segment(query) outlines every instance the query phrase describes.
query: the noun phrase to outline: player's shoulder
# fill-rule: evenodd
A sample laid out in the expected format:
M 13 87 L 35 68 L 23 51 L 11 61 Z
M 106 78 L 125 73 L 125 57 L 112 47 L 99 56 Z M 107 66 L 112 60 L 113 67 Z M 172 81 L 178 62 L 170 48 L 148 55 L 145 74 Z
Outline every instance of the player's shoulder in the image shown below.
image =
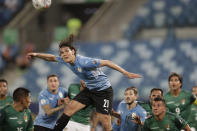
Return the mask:
M 123 104 L 123 105 L 127 103 L 123 100 L 121 101 L 120 101 L 119 105 Z
M 186 95 L 192 95 L 192 93 L 190 93 L 190 92 L 185 90 L 181 90 L 181 94 L 182 93 Z
M 72 89 L 78 88 L 76 89 L 80 88 L 80 84 L 76 83 L 73 83 L 69 85 L 69 90 Z
M 165 98 L 169 97 L 173 95 L 169 92 L 168 92 L 164 95 L 164 99 L 167 99 Z
M 5 110 L 5 111 L 10 109 L 12 105 L 6 105 L 6 106 L 1 109 L 1 110 Z
M 13 100 L 13 97 L 11 96 L 7 96 L 7 99 Z
M 42 90 L 39 94 L 39 99 L 47 97 L 50 95 L 49 91 L 46 89 Z
M 137 101 L 137 104 L 141 105 L 139 106 L 146 105 L 148 104 L 148 102 L 141 101 Z
M 166 111 L 166 115 L 168 118 L 173 117 L 177 117 L 177 114 L 173 113 L 169 111 Z
M 24 111 L 29 114 L 31 114 L 31 110 L 29 109 L 25 109 Z
M 67 92 L 67 89 L 63 87 L 59 87 L 58 90 L 59 91 Z

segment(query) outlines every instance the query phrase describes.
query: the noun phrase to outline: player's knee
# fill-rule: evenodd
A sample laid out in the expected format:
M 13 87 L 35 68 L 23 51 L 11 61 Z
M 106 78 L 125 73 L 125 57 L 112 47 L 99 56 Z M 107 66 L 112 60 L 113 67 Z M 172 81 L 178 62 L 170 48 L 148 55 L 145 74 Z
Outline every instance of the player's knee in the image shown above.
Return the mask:
M 84 107 L 86 106 L 80 103 L 75 101 L 71 101 L 66 107 L 64 111 L 65 114 L 69 116 L 71 116 L 78 111 Z
M 72 116 L 76 111 L 74 110 L 76 110 L 74 105 L 72 104 L 68 104 L 64 110 L 64 113 L 69 116 Z

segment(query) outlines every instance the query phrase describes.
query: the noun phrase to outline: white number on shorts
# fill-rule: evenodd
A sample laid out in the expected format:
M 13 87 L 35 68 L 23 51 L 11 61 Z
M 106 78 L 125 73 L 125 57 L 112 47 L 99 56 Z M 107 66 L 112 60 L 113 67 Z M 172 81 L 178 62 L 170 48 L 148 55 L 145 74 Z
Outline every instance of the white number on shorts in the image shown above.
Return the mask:
M 23 131 L 23 127 L 17 127 L 17 131 Z
M 105 99 L 104 98 L 104 103 L 103 107 L 106 108 L 110 107 L 109 106 L 109 100 Z

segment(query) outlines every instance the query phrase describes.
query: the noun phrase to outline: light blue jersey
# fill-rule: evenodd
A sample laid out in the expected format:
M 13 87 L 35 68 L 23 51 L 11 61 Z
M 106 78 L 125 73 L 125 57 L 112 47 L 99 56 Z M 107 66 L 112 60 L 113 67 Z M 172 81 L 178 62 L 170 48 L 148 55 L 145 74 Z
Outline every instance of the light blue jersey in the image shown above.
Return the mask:
M 58 90 L 59 91 L 55 94 L 50 93 L 48 90 L 49 89 L 45 89 L 41 91 L 38 99 L 39 101 L 39 112 L 34 122 L 34 125 L 36 125 L 52 129 L 54 128 L 56 121 L 58 118 L 60 111 L 57 112 L 50 116 L 47 115 L 42 108 L 42 106 L 47 105 L 45 104 L 50 104 L 50 107 L 53 108 L 57 107 L 58 100 L 61 98 L 65 98 L 67 96 L 67 92 L 65 88 L 63 88 L 59 87 Z
M 146 115 L 146 111 L 139 105 L 137 103 L 136 107 L 132 108 L 134 109 L 129 110 L 127 109 L 127 105 L 124 100 L 122 101 L 121 102 L 118 107 L 117 112 L 120 113 L 121 119 L 120 131 L 138 131 L 138 127 L 139 128 L 141 127 L 137 124 L 133 122 L 132 121 L 132 113 L 134 113 L 139 116 L 142 122 L 146 121 L 145 120 Z
M 93 89 L 98 91 L 106 89 L 110 87 L 111 85 L 106 75 L 101 71 L 100 66 L 100 59 L 95 59 L 78 55 L 76 55 L 76 59 L 73 66 L 68 63 L 64 62 L 64 60 L 60 57 L 56 57 L 57 62 L 63 63 L 64 64 L 72 70 L 80 79 L 84 80 L 84 81 L 86 85 L 89 90 L 93 90 Z

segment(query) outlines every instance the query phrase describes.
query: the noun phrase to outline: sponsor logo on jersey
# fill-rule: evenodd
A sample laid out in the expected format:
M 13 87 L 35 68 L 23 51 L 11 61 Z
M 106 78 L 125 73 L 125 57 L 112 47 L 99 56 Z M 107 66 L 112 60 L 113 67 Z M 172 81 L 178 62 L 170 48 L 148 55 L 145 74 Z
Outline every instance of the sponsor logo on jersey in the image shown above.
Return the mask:
M 71 93 L 71 96 L 76 96 L 78 94 L 74 93 Z
M 165 104 L 174 104 L 174 101 L 170 101 Z
M 9 117 L 10 120 L 19 119 L 16 117 Z
M 154 130 L 155 129 L 159 129 L 159 127 L 153 127 L 150 129 Z
M 18 120 L 17 122 L 18 124 L 22 124 L 24 122 L 22 120 Z

